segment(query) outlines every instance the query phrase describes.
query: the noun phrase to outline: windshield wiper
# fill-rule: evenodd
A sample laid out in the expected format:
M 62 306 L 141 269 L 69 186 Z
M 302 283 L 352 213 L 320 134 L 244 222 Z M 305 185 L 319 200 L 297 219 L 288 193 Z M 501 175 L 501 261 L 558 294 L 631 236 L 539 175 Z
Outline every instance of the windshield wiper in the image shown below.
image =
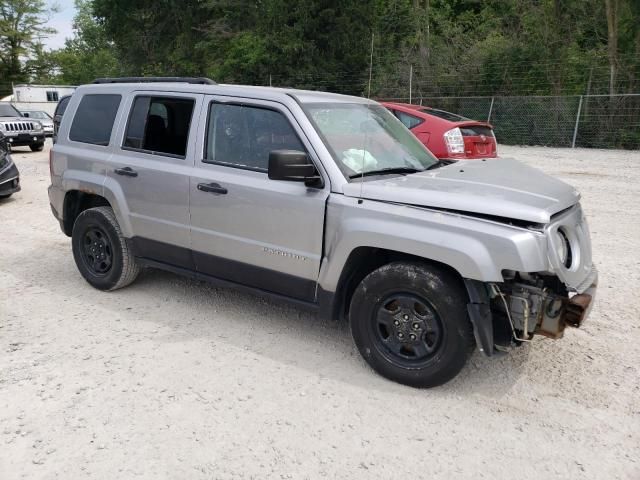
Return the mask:
M 349 176 L 350 179 L 354 179 L 365 176 L 381 175 L 392 174 L 408 174 L 415 173 L 423 171 L 423 170 L 410 167 L 393 167 L 391 168 L 386 168 L 374 170 L 367 171 L 362 173 L 353 174 Z
M 430 170 L 438 168 L 449 164 L 451 162 L 446 162 L 442 160 L 439 159 L 433 164 L 426 168 L 425 170 Z

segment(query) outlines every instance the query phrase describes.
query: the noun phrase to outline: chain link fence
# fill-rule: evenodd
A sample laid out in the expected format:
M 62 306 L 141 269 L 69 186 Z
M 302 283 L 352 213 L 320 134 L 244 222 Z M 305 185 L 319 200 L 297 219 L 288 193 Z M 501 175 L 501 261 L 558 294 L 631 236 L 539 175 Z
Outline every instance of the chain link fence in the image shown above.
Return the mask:
M 559 147 L 574 147 L 640 149 L 640 93 L 619 95 L 532 96 L 458 97 L 423 97 L 413 98 L 411 102 L 452 112 L 472 119 L 486 121 L 493 124 L 498 142 L 509 145 L 535 145 Z M 401 102 L 408 102 L 410 98 L 386 98 L 378 100 Z

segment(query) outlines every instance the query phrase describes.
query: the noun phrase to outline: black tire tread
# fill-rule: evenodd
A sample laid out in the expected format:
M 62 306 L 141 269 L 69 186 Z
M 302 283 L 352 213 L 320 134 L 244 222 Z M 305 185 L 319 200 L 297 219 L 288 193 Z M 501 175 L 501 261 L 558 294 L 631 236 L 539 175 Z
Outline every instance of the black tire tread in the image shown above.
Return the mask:
M 394 381 L 415 387 L 433 387 L 445 383 L 457 375 L 467 361 L 475 346 L 475 342 L 472 325 L 468 318 L 467 309 L 468 296 L 461 280 L 457 275 L 446 268 L 435 265 L 413 261 L 397 261 L 382 266 L 365 277 L 357 288 L 351 300 L 350 319 L 354 340 L 364 358 L 371 367 L 382 375 Z M 354 309 L 357 303 L 361 305 L 368 291 L 375 290 L 374 284 L 381 282 L 383 278 L 410 278 L 417 275 L 430 284 L 430 289 L 446 293 L 444 300 L 451 310 L 447 312 L 448 318 L 443 318 L 443 321 L 450 321 L 461 341 L 459 345 L 461 351 L 445 366 L 439 371 L 431 375 L 422 376 L 405 372 L 381 359 L 377 353 L 366 354 L 367 350 L 375 350 L 367 346 L 363 338 L 357 338 L 359 329 L 354 329 Z
M 113 285 L 106 288 L 99 287 L 101 290 L 110 291 L 116 290 L 124 287 L 132 283 L 136 278 L 140 271 L 139 265 L 134 255 L 128 239 L 123 236 L 122 231 L 117 220 L 114 212 L 112 208 L 108 206 L 100 206 L 91 208 L 83 211 L 76 220 L 76 222 L 84 215 L 97 214 L 103 218 L 111 227 L 115 232 L 120 244 L 120 253 L 122 260 L 122 269 L 119 276 Z
M 123 235 L 112 208 L 110 207 L 103 206 L 101 207 L 95 207 L 94 210 L 98 211 L 104 215 L 105 219 L 109 222 L 116 232 L 120 240 L 123 265 L 122 272 L 117 282 L 109 291 L 111 291 L 119 289 L 129 285 L 136 279 L 140 271 L 139 265 L 134 256 L 128 240 Z

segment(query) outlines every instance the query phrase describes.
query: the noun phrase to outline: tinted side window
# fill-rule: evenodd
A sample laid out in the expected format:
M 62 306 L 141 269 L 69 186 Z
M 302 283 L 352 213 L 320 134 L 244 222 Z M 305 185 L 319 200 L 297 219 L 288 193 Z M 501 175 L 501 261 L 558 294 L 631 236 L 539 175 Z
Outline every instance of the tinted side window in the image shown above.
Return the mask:
M 186 153 L 190 125 L 195 102 L 193 99 L 166 97 L 138 96 L 134 101 L 126 131 L 123 147 L 132 149 L 136 149 L 154 153 L 167 154 L 184 157 Z
M 283 114 L 272 109 L 239 105 L 217 104 L 213 103 L 210 108 L 208 120 L 204 162 L 215 163 L 261 171 L 266 171 L 268 167 L 268 158 L 271 151 L 284 149 L 306 151 L 288 120 Z
M 114 122 L 121 100 L 121 95 L 111 94 L 90 94 L 84 96 L 81 100 L 72 123 L 69 134 L 69 138 L 74 141 L 104 146 L 108 145 Z
M 416 127 L 424 121 L 422 119 L 406 113 L 399 111 L 395 111 L 396 115 L 398 118 L 406 127 L 410 129 Z
M 71 98 L 71 96 L 66 96 L 61 99 L 57 105 L 55 110 L 54 115 L 63 115 Z

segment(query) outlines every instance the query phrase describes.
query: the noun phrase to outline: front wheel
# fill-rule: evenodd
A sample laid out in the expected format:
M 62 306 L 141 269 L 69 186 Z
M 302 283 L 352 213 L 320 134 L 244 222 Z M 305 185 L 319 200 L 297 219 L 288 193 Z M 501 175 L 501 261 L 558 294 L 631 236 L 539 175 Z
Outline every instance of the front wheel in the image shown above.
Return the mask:
M 104 290 L 113 290 L 124 287 L 134 281 L 139 272 L 139 267 L 129 245 L 128 241 L 123 236 L 113 211 L 110 207 L 103 206 L 88 209 L 80 213 L 74 223 L 72 233 L 72 247 L 74 259 L 78 269 L 87 282 L 97 289 Z
M 370 366 L 381 375 L 391 380 L 414 387 L 433 387 L 445 383 L 457 375 L 466 363 L 474 344 L 472 327 L 467 314 L 467 295 L 460 279 L 445 269 L 418 263 L 394 262 L 379 268 L 364 278 L 352 297 L 349 316 L 352 334 L 359 351 Z
M 36 152 L 42 151 L 44 147 L 44 143 L 36 143 L 34 144 L 30 144 L 29 146 L 31 150 L 31 151 Z

